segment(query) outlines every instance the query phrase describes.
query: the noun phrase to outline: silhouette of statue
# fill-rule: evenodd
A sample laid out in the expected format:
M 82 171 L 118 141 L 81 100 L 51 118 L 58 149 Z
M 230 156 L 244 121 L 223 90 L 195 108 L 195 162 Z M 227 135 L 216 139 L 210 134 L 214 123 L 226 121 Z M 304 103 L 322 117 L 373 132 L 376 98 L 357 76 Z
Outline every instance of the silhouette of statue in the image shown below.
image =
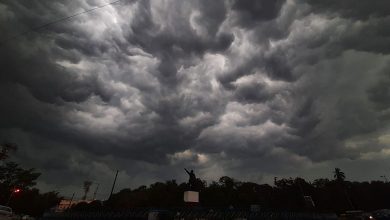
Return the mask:
M 184 169 L 187 173 L 189 175 L 189 179 L 188 183 L 190 187 L 190 190 L 194 190 L 195 189 L 196 181 L 196 176 L 193 170 L 189 171 L 185 168 Z

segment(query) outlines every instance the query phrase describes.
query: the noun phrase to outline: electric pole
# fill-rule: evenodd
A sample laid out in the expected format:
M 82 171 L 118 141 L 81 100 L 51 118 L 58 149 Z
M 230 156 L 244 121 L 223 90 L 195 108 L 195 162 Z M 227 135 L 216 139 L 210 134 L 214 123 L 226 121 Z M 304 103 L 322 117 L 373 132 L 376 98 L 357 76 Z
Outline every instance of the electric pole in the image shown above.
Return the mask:
M 112 187 L 111 192 L 109 198 L 110 199 L 113 193 L 117 178 L 119 170 L 117 170 L 116 173 Z
M 96 197 L 99 186 L 99 184 L 98 182 L 95 190 L 95 191 L 93 195 L 93 199 L 92 200 L 94 201 Z

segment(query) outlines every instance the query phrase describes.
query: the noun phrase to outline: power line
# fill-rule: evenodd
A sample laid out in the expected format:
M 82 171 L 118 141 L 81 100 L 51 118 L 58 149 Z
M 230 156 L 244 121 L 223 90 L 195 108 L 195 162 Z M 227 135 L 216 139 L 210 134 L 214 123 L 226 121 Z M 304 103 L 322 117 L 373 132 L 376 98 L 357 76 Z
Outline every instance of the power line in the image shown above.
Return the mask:
M 90 9 L 74 14 L 69 16 L 63 17 L 53 21 L 34 27 L 28 30 L 15 35 L 8 38 L 1 42 L 0 41 L 0 45 L 1 45 L 9 41 L 10 40 L 18 38 L 29 33 L 38 31 L 46 28 L 54 24 L 69 20 L 80 15 L 88 13 L 117 3 L 124 0 L 117 0 L 106 4 L 100 5 Z

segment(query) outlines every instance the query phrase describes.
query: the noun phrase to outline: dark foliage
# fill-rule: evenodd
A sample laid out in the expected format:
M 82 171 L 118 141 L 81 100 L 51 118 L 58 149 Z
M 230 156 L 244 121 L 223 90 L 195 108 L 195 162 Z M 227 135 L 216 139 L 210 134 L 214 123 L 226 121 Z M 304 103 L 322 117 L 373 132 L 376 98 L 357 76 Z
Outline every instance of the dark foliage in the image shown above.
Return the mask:
M 0 146 L 0 160 L 4 160 L 8 158 L 11 151 L 15 151 L 17 149 L 17 145 L 16 144 L 4 141 Z
M 42 216 L 43 213 L 59 203 L 60 199 L 57 192 L 53 192 L 41 193 L 38 189 L 34 189 L 26 190 L 15 196 L 11 201 L 10 205 L 15 213 L 23 214 L 27 214 L 31 216 Z
M 33 216 L 41 216 L 43 212 L 56 205 L 61 200 L 57 192 L 40 193 L 38 189 L 34 188 L 36 181 L 41 174 L 37 172 L 33 168 L 27 169 L 22 168 L 19 164 L 7 160 L 9 157 L 9 153 L 16 150 L 17 146 L 14 144 L 10 144 L 5 142 L 5 144 L 0 145 L 0 159 L 1 163 L 0 168 L 0 204 L 12 207 L 13 211 L 18 214 L 25 214 Z M 18 188 L 19 192 L 13 192 Z
M 381 181 L 363 182 L 355 182 L 345 181 L 345 175 L 340 169 L 336 169 L 334 180 L 322 178 L 309 182 L 301 178 L 285 178 L 279 179 L 275 178 L 274 186 L 249 182 L 242 182 L 227 176 L 221 177 L 218 182 L 214 181 L 208 184 L 201 181 L 203 184 L 200 191 L 200 206 L 220 208 L 228 208 L 230 207 L 246 209 L 255 204 L 260 206 L 264 210 L 314 211 L 323 212 L 340 212 L 353 209 L 365 210 L 369 211 L 386 208 L 390 208 L 390 183 L 386 183 Z M 128 189 L 124 189 L 113 195 L 111 199 L 104 204 L 111 209 L 123 209 L 141 207 L 181 207 L 185 206 L 183 199 L 183 192 L 189 188 L 186 183 L 178 184 L 173 180 L 164 183 L 160 181 L 149 186 L 142 186 L 134 190 Z M 309 207 L 303 196 L 310 196 L 315 204 L 315 207 Z

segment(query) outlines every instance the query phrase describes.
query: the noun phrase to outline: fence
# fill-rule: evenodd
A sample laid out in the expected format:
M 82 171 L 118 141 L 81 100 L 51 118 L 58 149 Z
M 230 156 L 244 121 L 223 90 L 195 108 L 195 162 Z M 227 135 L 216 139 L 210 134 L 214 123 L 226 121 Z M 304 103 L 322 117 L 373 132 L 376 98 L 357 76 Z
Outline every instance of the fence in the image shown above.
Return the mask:
M 129 219 L 138 220 L 156 220 L 161 219 L 184 220 L 217 220 L 215 219 L 232 220 L 337 220 L 336 214 L 330 213 L 323 213 L 277 212 L 253 212 L 242 210 L 224 210 L 202 209 L 180 209 L 172 210 L 140 209 L 132 209 L 124 211 L 80 212 L 74 212 L 52 213 L 45 214 L 42 218 L 42 220 L 131 220 Z

